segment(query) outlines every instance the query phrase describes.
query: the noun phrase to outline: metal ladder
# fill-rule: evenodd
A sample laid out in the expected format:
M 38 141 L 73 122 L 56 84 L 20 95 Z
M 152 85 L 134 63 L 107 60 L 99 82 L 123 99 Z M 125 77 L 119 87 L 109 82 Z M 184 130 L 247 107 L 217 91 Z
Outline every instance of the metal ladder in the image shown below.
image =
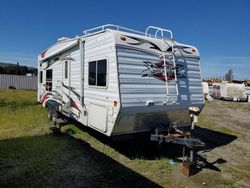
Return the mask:
M 146 29 L 145 36 L 148 36 L 152 37 L 153 36 L 149 34 L 149 30 L 154 30 L 154 38 L 160 38 L 162 41 L 162 53 L 164 64 L 164 70 L 166 87 L 167 97 L 168 97 L 166 103 L 169 101 L 170 96 L 178 96 L 179 94 L 177 81 L 176 68 L 176 62 L 174 52 L 174 47 L 175 49 L 173 38 L 173 34 L 171 30 L 169 30 L 153 26 L 150 26 Z M 170 94 L 169 91 L 169 83 L 167 83 L 171 80 L 168 80 L 167 73 L 166 56 L 166 51 L 164 48 L 165 45 L 163 44 L 166 44 L 170 46 L 164 39 L 164 32 L 170 34 L 170 38 L 172 43 L 171 46 L 171 55 L 167 57 L 172 63 L 174 68 L 174 78 L 175 82 L 176 94 Z M 160 31 L 160 37 L 158 34 Z

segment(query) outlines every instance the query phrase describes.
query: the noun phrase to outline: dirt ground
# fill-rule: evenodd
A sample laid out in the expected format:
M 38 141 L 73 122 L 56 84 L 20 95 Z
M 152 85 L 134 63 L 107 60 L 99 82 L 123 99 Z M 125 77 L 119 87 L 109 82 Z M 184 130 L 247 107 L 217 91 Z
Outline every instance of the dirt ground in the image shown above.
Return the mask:
M 226 101 L 216 100 L 213 102 L 207 102 L 205 108 L 204 108 L 200 117 L 200 121 L 197 125 L 195 135 L 207 143 L 206 149 L 198 152 L 200 158 L 199 163 L 201 167 L 200 172 L 193 176 L 188 178 L 179 175 L 179 169 L 175 168 L 172 174 L 174 178 L 171 180 L 170 185 L 174 185 L 180 187 L 250 187 L 250 103 L 237 103 Z

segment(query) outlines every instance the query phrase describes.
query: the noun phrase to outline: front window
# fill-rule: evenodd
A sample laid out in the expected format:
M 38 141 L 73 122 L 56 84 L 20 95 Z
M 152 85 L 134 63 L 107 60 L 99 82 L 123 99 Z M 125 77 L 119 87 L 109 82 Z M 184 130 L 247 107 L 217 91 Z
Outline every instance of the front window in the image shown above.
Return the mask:
M 107 84 L 107 60 L 105 59 L 102 60 L 94 61 L 89 62 L 89 85 L 94 86 L 98 86 L 105 87 Z

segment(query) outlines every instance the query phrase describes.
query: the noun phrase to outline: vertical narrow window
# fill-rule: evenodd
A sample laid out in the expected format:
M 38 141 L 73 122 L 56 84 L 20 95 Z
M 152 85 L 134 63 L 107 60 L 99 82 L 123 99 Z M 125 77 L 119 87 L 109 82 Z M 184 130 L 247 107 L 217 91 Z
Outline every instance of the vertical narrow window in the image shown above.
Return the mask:
M 40 71 L 40 83 L 43 83 L 43 71 Z
M 48 69 L 47 71 L 46 69 L 46 90 L 51 91 L 52 91 L 52 69 Z
M 64 78 L 67 79 L 68 79 L 68 61 L 65 61 L 64 64 Z

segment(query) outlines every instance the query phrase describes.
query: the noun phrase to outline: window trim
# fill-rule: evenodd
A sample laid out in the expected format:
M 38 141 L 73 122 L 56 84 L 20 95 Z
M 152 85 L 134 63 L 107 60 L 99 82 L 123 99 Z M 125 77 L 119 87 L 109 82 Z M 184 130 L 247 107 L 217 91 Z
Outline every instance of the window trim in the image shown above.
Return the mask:
M 88 73 L 87 77 L 88 75 L 87 80 L 88 86 L 89 88 L 100 89 L 107 89 L 109 84 L 108 79 L 109 75 L 108 77 L 109 73 L 108 75 L 109 71 L 109 67 L 108 65 L 109 63 L 108 58 L 101 58 L 97 59 L 89 60 L 87 64 L 88 68 Z M 106 60 L 106 86 L 105 86 L 89 85 L 89 63 L 95 61 L 95 62 L 100 61 L 102 60 Z

